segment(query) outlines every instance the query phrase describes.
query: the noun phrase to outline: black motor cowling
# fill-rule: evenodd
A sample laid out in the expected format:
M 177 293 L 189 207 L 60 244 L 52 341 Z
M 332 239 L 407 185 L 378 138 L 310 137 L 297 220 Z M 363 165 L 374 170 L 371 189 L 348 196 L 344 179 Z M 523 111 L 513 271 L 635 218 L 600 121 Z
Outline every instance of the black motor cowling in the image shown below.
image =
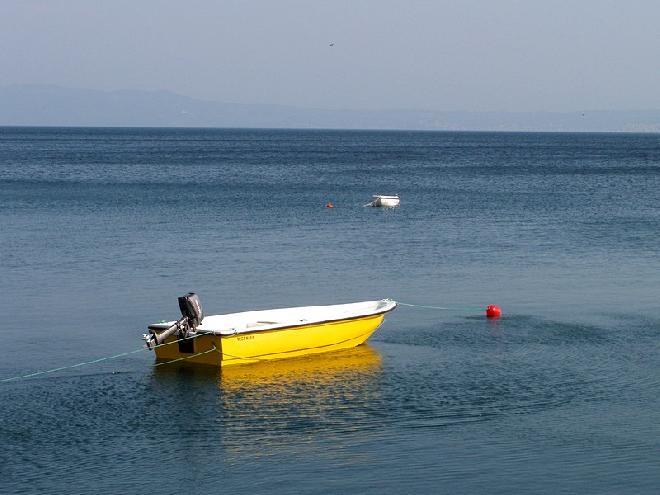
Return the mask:
M 178 298 L 179 307 L 183 317 L 187 318 L 189 327 L 193 330 L 202 322 L 204 316 L 198 296 L 194 293 L 191 292 Z

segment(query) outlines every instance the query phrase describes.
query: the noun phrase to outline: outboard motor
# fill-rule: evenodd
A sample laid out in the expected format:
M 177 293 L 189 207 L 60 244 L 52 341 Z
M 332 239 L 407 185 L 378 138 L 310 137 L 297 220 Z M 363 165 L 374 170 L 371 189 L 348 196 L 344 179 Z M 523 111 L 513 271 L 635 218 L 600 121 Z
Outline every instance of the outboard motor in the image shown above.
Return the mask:
M 195 293 L 191 292 L 183 296 L 179 297 L 178 300 L 179 306 L 182 316 L 188 319 L 189 327 L 193 330 L 200 324 L 203 319 L 203 312 L 198 297 Z
M 183 317 L 168 328 L 154 326 L 149 328 L 149 334 L 145 334 L 144 337 L 148 348 L 161 344 L 169 337 L 175 334 L 180 338 L 186 338 L 190 337 L 201 323 L 204 317 L 201 305 L 198 296 L 191 292 L 178 298 L 179 307 Z

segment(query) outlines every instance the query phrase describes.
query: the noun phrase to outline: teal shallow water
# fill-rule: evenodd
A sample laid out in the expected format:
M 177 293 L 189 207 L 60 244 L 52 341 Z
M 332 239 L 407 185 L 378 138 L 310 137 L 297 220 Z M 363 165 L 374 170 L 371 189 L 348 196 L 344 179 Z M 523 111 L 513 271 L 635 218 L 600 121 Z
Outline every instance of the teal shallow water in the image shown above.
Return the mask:
M 0 467 L 3 493 L 96 493 L 261 492 L 494 493 L 656 493 L 660 482 L 658 316 L 660 277 L 660 137 L 656 135 L 586 135 L 387 132 L 0 128 L 0 240 L 2 333 L 7 351 L 0 362 L 0 379 L 138 348 L 146 323 L 177 316 L 176 295 L 197 290 L 207 313 L 389 297 L 410 303 L 453 307 L 455 311 L 400 307 L 363 349 L 326 358 L 231 373 L 176 367 L 153 368 L 147 353 L 22 381 L 0 384 Z M 400 193 L 403 205 L 394 211 L 360 207 L 375 193 Z M 495 323 L 465 309 L 491 303 L 501 304 L 506 315 Z M 335 209 L 322 208 L 331 199 Z

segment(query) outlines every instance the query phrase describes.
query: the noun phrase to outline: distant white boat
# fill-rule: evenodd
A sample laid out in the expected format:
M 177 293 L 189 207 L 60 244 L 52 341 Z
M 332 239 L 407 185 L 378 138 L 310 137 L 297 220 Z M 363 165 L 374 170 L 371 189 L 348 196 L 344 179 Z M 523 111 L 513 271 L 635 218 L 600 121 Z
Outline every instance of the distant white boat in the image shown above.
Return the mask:
M 398 195 L 373 195 L 372 201 L 364 206 L 381 207 L 397 207 L 400 203 L 400 199 Z

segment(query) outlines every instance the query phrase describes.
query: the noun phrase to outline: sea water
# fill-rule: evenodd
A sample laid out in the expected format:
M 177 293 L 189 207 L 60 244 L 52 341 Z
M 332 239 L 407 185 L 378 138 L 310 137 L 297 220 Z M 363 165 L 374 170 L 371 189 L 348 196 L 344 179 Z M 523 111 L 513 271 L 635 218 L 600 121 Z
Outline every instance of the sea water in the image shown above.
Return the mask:
M 0 493 L 503 493 L 656 494 L 660 489 L 660 135 L 177 129 L 0 128 L 0 304 L 2 349 L 0 380 L 137 350 L 148 323 L 178 317 L 177 296 L 195 290 L 207 314 L 291 306 L 340 303 L 389 297 L 408 304 L 449 308 L 398 307 L 365 346 L 324 356 L 217 371 L 173 365 L 154 367 L 153 353 L 142 352 L 18 380 L 0 382 Z M 401 206 L 395 209 L 364 208 L 374 194 L 400 194 Z M 499 321 L 487 321 L 482 312 L 487 304 L 499 304 L 505 313 Z

